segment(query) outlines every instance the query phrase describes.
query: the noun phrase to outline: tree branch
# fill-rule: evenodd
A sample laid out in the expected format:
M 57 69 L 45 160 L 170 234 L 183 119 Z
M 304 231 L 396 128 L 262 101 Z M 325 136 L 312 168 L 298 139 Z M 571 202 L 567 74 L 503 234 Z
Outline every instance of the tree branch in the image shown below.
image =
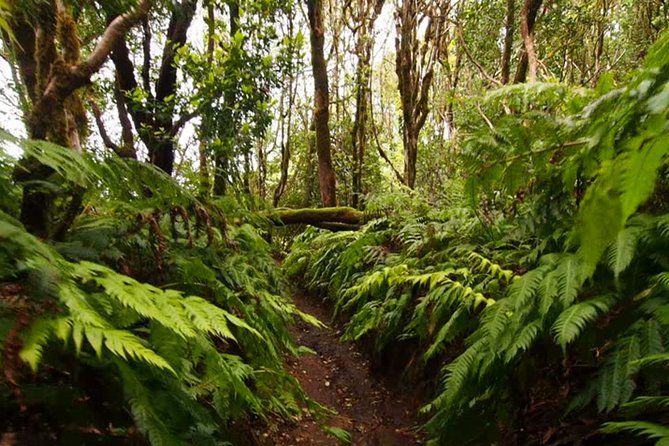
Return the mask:
M 502 83 L 489 74 L 487 72 L 479 62 L 473 57 L 465 43 L 464 39 L 462 35 L 461 25 L 458 25 L 457 32 L 460 45 L 468 59 L 474 64 L 482 76 L 491 83 L 496 86 L 501 86 Z
M 69 66 L 62 62 L 54 63 L 49 81 L 43 93 L 34 106 L 31 118 L 32 124 L 32 139 L 45 139 L 50 124 L 53 118 L 53 113 L 58 109 L 58 105 L 79 88 L 84 86 L 90 82 L 90 77 L 100 69 L 116 44 L 120 41 L 127 31 L 147 13 L 151 4 L 151 0 L 144 0 L 133 10 L 117 17 L 109 24 L 92 53 L 86 60 L 74 66 Z
M 132 11 L 121 15 L 114 19 L 105 31 L 102 37 L 91 54 L 88 59 L 77 67 L 77 71 L 81 71 L 88 78 L 99 70 L 111 52 L 118 40 L 122 39 L 131 28 L 148 13 L 151 5 L 151 0 L 142 0 L 140 4 Z
M 96 102 L 92 98 L 88 101 L 92 112 L 99 131 L 101 137 L 105 146 L 110 149 L 119 154 L 121 150 L 119 146 L 112 141 L 107 132 L 104 123 L 102 119 L 102 114 L 100 109 Z
M 134 146 L 134 138 L 132 126 L 130 119 L 128 115 L 128 111 L 126 107 L 125 98 L 119 84 L 118 76 L 116 76 L 114 87 L 114 94 L 117 110 L 122 131 L 123 151 L 126 152 L 134 159 L 138 159 L 136 153 Z
M 169 133 L 169 137 L 175 137 L 182 128 L 182 127 L 199 114 L 200 110 L 198 109 L 183 115 L 174 123 Z

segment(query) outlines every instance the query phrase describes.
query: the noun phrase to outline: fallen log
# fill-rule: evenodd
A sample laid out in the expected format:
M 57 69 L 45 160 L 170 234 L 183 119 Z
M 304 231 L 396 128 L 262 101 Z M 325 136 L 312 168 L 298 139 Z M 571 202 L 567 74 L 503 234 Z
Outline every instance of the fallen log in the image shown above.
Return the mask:
M 361 211 L 348 207 L 330 207 L 328 208 L 305 208 L 301 209 L 279 208 L 272 211 L 269 217 L 276 225 L 304 224 L 335 231 L 350 230 L 357 230 L 363 223 L 364 215 Z

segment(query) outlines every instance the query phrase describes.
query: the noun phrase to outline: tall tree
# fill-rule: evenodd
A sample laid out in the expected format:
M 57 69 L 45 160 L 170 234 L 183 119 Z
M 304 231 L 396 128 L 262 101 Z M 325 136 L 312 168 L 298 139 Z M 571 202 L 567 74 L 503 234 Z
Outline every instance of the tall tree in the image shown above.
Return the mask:
M 501 71 L 501 80 L 502 84 L 508 84 L 510 79 L 510 72 L 515 26 L 515 6 L 516 0 L 506 0 L 506 13 L 504 31 L 504 40 L 502 56 Z
M 314 116 L 316 139 L 316 151 L 318 158 L 318 173 L 322 205 L 327 207 L 336 205 L 336 179 L 331 156 L 331 142 L 329 122 L 329 89 L 327 69 L 327 65 L 324 54 L 324 39 L 323 6 L 322 0 L 306 0 L 307 4 L 310 32 L 312 68 L 314 81 Z
M 355 76 L 355 115 L 351 135 L 353 149 L 352 206 L 358 207 L 363 191 L 362 185 L 364 161 L 368 134 L 368 128 L 371 79 L 371 58 L 374 42 L 373 33 L 375 23 L 383 7 L 385 0 L 357 0 L 352 7 L 352 16 L 354 25 L 353 32 L 356 36 L 355 50 L 357 61 Z
M 514 81 L 516 83 L 528 81 L 532 82 L 536 80 L 538 68 L 538 58 L 536 53 L 535 40 L 534 35 L 537 16 L 542 4 L 543 0 L 525 0 L 523 8 L 521 12 L 521 23 L 520 30 L 524 48 L 519 62 Z
M 224 140 L 226 146 L 221 150 L 216 150 L 215 159 L 214 194 L 219 195 L 224 195 L 228 184 L 230 182 L 229 173 L 230 154 L 232 150 L 231 144 L 233 140 L 231 133 L 235 132 L 233 124 L 233 106 L 236 96 L 235 87 L 224 89 L 224 100 L 225 106 L 222 111 L 222 120 L 227 123 Z M 240 12 L 239 3 L 235 0 L 229 0 L 224 3 L 227 5 L 229 17 L 229 37 L 233 41 L 239 29 Z
M 289 47 L 288 74 L 287 84 L 282 89 L 279 107 L 279 142 L 281 151 L 280 172 L 280 178 L 273 195 L 273 206 L 278 206 L 280 200 L 286 189 L 288 177 L 291 153 L 292 135 L 292 125 L 295 102 L 298 84 L 295 82 L 296 62 L 296 53 L 298 50 L 295 43 L 291 43 Z M 288 27 L 287 31 L 289 36 L 294 36 L 294 12 L 290 12 L 288 19 Z
M 428 100 L 434 72 L 445 34 L 445 25 L 451 3 L 435 0 L 420 2 L 420 9 L 418 0 L 400 0 L 396 10 L 396 69 L 402 108 L 402 126 L 404 153 L 404 180 L 406 186 L 413 189 L 416 181 L 416 164 L 419 134 L 424 125 L 429 112 Z M 425 29 L 423 39 L 419 38 L 419 29 Z

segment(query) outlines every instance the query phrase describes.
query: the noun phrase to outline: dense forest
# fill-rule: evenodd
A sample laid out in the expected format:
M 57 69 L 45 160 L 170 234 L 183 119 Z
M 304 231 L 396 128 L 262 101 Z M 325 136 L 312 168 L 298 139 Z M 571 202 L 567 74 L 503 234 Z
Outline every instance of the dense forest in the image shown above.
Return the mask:
M 659 0 L 0 0 L 0 386 L 0 445 L 405 445 L 669 445 L 669 31 L 669 3 Z M 329 400 L 313 393 L 316 380 L 320 390 L 335 392 Z M 391 410 L 401 411 L 401 421 L 390 423 Z

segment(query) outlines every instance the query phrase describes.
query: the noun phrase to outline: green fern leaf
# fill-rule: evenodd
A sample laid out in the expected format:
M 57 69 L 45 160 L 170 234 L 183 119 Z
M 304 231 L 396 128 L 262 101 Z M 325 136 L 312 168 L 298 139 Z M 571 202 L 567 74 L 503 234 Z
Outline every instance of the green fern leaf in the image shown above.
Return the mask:
M 541 320 L 536 320 L 524 326 L 512 343 L 506 350 L 505 357 L 505 362 L 509 363 L 515 359 L 519 352 L 528 351 L 532 344 L 539 334 L 543 324 Z
M 612 296 L 601 296 L 573 305 L 562 312 L 556 320 L 552 328 L 556 341 L 562 348 L 565 351 L 567 344 L 575 340 L 589 323 L 595 320 L 601 314 L 609 310 L 616 301 Z
M 574 255 L 566 255 L 560 262 L 556 269 L 556 273 L 558 296 L 563 306 L 566 307 L 572 303 L 576 298 L 581 287 L 585 279 L 583 275 L 583 266 L 578 256 Z
M 642 396 L 636 398 L 630 402 L 626 403 L 622 406 L 626 413 L 631 412 L 637 413 L 644 410 L 648 410 L 656 408 L 664 409 L 669 407 L 669 396 Z
M 655 138 L 655 134 L 648 135 L 642 134 L 630 142 L 630 147 L 622 160 L 622 172 L 620 188 L 621 192 L 620 197 L 623 223 L 642 204 L 649 198 L 655 188 L 658 170 L 661 166 L 663 160 L 669 150 L 669 142 L 665 135 L 647 142 L 649 138 Z M 660 125 L 665 125 L 663 120 Z
M 608 265 L 614 273 L 616 278 L 628 267 L 634 258 L 639 232 L 637 228 L 627 228 L 619 232 L 615 240 L 609 248 L 608 255 Z
M 131 368 L 123 362 L 118 360 L 114 362 L 119 370 L 124 385 L 123 387 L 126 398 L 130 405 L 130 410 L 134 420 L 139 430 L 147 436 L 150 441 L 152 446 L 186 446 L 186 444 L 178 439 L 168 428 L 163 419 L 153 406 L 151 392 L 143 386 L 139 378 Z
M 620 405 L 628 401 L 631 396 L 635 386 L 632 376 L 637 370 L 639 365 L 637 361 L 640 350 L 639 341 L 636 336 L 630 336 L 619 341 L 617 345 L 610 354 L 600 374 L 597 401 L 597 407 L 600 412 L 608 412 Z
M 453 329 L 463 313 L 462 307 L 456 310 L 446 324 L 443 325 L 439 331 L 435 339 L 423 356 L 424 361 L 427 361 L 445 348 L 444 344 L 451 341 L 455 334 Z
M 19 354 L 20 358 L 25 362 L 29 364 L 33 372 L 37 371 L 38 366 L 42 356 L 44 348 L 48 341 L 54 330 L 54 320 L 41 318 L 32 323 L 24 336 L 23 347 Z
M 142 361 L 159 368 L 170 372 L 176 375 L 175 371 L 172 367 L 166 360 L 149 348 L 145 347 L 141 339 L 129 332 L 124 330 L 106 329 L 104 332 L 104 344 L 107 349 L 117 356 L 124 359 L 132 358 L 137 360 Z
M 605 423 L 601 431 L 609 434 L 625 432 L 631 432 L 636 434 L 645 436 L 652 439 L 663 440 L 669 439 L 669 427 L 644 421 L 635 421 L 626 421 Z
M 520 279 L 515 281 L 510 287 L 508 297 L 514 301 L 514 308 L 519 309 L 525 306 L 529 300 L 533 298 L 543 281 L 550 267 L 544 266 L 530 271 L 523 275 Z
M 471 377 L 477 374 L 484 374 L 485 370 L 477 370 L 477 366 L 481 359 L 480 357 L 487 345 L 485 338 L 477 341 L 473 344 L 452 362 L 446 366 L 447 375 L 445 382 L 445 389 L 442 398 L 436 399 L 442 399 L 446 406 L 452 406 L 459 400 L 464 389 Z M 433 405 L 439 406 L 442 404 L 434 400 Z
M 669 363 L 669 352 L 660 353 L 649 355 L 635 361 L 635 365 L 641 366 L 656 365 L 660 364 Z

